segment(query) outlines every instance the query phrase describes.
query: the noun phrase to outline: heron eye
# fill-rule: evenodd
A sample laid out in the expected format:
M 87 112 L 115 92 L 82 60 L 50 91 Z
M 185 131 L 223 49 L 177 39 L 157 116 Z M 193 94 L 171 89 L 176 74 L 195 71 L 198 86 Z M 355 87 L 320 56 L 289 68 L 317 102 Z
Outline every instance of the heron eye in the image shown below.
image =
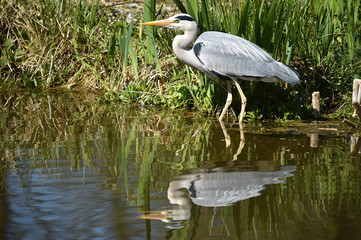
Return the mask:
M 175 19 L 174 18 L 173 23 L 179 23 L 181 21 L 179 19 Z

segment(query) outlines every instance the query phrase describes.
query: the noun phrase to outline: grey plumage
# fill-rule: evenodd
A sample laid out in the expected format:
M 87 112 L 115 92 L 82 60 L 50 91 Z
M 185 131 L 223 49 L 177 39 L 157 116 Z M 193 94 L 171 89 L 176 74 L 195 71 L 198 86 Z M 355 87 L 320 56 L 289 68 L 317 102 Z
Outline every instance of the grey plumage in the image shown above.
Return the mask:
M 299 77 L 297 73 L 282 63 L 276 61 L 260 47 L 242 38 L 233 35 L 220 32 L 205 32 L 198 37 L 193 46 L 193 50 L 200 62 L 204 64 L 207 68 L 220 74 L 226 77 L 244 80 L 259 80 L 269 82 L 275 82 L 282 81 L 293 84 L 299 84 Z

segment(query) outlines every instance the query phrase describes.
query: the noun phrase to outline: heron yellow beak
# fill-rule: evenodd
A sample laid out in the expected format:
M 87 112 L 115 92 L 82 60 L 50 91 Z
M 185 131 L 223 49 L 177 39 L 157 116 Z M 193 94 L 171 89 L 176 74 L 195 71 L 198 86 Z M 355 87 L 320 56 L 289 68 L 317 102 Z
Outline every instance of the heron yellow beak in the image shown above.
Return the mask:
M 173 24 L 173 21 L 168 19 L 164 19 L 166 20 L 162 20 L 154 21 L 150 22 L 142 23 L 142 25 L 147 26 L 166 26 L 171 24 L 172 22 Z
M 165 220 L 166 218 L 163 212 L 161 211 L 151 211 L 149 214 L 143 215 L 138 216 L 138 218 L 145 219 L 150 219 L 161 220 Z

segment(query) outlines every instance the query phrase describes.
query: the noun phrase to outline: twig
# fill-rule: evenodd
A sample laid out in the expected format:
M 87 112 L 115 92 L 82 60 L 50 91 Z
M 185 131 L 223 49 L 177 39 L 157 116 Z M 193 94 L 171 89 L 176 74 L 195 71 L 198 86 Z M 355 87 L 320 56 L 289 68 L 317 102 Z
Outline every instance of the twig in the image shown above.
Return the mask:
M 51 55 L 51 60 L 49 74 L 47 79 L 47 83 L 48 85 L 51 79 L 51 76 L 53 64 L 53 55 Z
M 352 127 L 353 128 L 357 129 L 358 128 L 356 124 L 345 118 L 343 118 L 345 119 L 341 122 L 344 123 Z

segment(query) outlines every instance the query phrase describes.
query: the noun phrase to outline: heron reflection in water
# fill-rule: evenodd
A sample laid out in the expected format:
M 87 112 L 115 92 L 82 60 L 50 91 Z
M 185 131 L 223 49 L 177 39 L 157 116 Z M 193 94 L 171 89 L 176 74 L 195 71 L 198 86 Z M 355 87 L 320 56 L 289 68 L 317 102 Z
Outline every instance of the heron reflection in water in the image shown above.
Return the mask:
M 261 195 L 261 191 L 265 189 L 266 185 L 283 183 L 285 178 L 291 177 L 297 166 L 282 166 L 279 170 L 273 171 L 245 171 L 244 169 L 235 167 L 223 167 L 207 169 L 194 169 L 188 174 L 177 176 L 174 180 L 170 182 L 167 194 L 171 204 L 178 205 L 173 209 L 161 211 L 153 211 L 148 214 L 139 216 L 144 219 L 156 219 L 171 223 L 178 223 L 190 219 L 191 213 L 192 203 L 204 207 L 220 207 L 229 206 L 237 202 Z

